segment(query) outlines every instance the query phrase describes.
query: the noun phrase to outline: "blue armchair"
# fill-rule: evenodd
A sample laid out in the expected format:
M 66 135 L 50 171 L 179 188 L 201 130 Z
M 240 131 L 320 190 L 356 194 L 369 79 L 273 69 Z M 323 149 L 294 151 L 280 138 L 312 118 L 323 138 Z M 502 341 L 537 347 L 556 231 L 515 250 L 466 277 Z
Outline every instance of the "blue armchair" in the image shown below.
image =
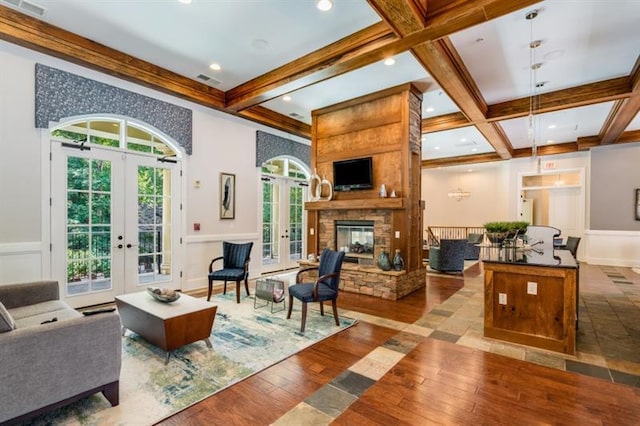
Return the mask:
M 325 248 L 321 254 L 319 266 L 301 269 L 296 276 L 296 284 L 289 287 L 289 305 L 287 319 L 291 317 L 293 301 L 294 297 L 302 302 L 301 333 L 305 330 L 307 310 L 307 303 L 316 301 L 320 302 L 320 313 L 324 316 L 324 311 L 323 302 L 331 300 L 336 325 L 340 326 L 337 309 L 337 299 L 339 292 L 339 284 L 341 267 L 345 254 L 343 251 L 338 252 Z M 318 269 L 318 278 L 313 282 L 301 283 L 302 274 L 313 269 Z
M 464 269 L 464 262 L 467 245 L 467 239 L 441 239 L 439 247 L 431 246 L 429 250 L 429 267 L 434 270 L 445 272 L 457 272 L 462 273 Z
M 248 279 L 248 267 L 250 259 L 250 253 L 252 248 L 253 242 L 239 244 L 223 242 L 223 255 L 212 260 L 209 266 L 208 285 L 208 294 L 207 301 L 209 301 L 212 293 L 213 280 L 224 281 L 224 293 L 226 295 L 227 281 L 236 281 L 236 295 L 237 303 L 240 303 L 240 282 L 244 280 L 247 296 L 249 296 Z M 219 260 L 223 260 L 223 268 L 218 270 L 213 271 L 213 264 Z

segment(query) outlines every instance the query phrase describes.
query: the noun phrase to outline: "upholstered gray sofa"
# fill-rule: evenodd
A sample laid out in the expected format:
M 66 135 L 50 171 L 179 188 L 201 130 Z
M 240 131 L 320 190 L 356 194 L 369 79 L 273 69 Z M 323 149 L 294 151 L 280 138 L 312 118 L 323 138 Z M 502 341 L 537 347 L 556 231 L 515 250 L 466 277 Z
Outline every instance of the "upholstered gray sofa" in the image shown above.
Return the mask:
M 121 328 L 119 316 L 114 312 L 86 316 L 71 308 L 59 299 L 58 283 L 53 280 L 0 286 L 0 424 L 22 422 L 36 414 L 60 407 L 81 398 L 101 391 L 112 405 L 119 405 L 119 379 L 121 364 Z

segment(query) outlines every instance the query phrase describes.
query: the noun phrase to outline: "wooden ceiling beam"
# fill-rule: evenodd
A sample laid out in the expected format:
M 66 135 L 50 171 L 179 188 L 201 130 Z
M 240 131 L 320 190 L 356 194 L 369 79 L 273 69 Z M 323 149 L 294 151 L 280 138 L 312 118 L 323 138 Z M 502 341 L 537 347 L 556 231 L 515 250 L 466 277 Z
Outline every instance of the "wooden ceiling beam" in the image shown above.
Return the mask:
M 426 22 L 423 28 L 400 38 L 393 38 L 389 35 L 353 51 L 346 52 L 338 48 L 349 43 L 350 36 L 282 67 L 278 70 L 279 78 L 268 73 L 253 80 L 228 91 L 226 95 L 226 108 L 231 111 L 238 111 L 270 100 L 291 92 L 349 72 L 406 51 L 419 44 L 432 40 L 436 40 L 451 34 L 491 20 L 538 2 L 540 0 L 514 0 L 507 2 L 500 0 L 469 0 L 462 2 L 456 0 L 456 6 L 433 14 L 427 13 Z
M 380 22 L 355 33 L 351 35 L 273 70 L 231 89 L 226 92 L 226 107 L 230 110 L 236 111 L 256 105 L 300 88 L 294 83 L 329 66 L 343 58 L 357 57 L 363 53 L 388 44 L 397 39 L 390 28 L 384 22 Z
M 640 55 L 636 61 L 633 69 L 629 77 L 629 83 L 632 88 L 632 93 L 629 98 L 618 101 L 607 118 L 600 132 L 600 141 L 601 145 L 616 143 L 629 125 L 640 111 Z
M 131 56 L 26 15 L 4 6 L 0 6 L 0 39 L 50 55 L 166 93 L 192 101 L 202 105 L 220 110 L 224 108 L 224 93 L 221 91 Z
M 311 126 L 307 124 L 276 112 L 261 106 L 257 106 L 244 110 L 236 114 L 242 117 L 270 127 L 278 129 L 307 139 L 311 139 Z
M 447 114 L 423 119 L 421 123 L 422 133 L 429 133 L 455 129 L 470 126 L 472 124 L 463 113 L 458 112 Z
M 541 94 L 537 98 L 538 107 L 534 110 L 535 114 L 550 112 L 627 98 L 633 93 L 628 77 L 621 77 Z M 525 97 L 488 106 L 487 121 L 499 121 L 527 116 L 530 111 L 530 97 Z
M 540 95 L 540 106 L 534 113 L 542 113 L 558 111 L 572 108 L 629 98 L 633 93 L 630 77 L 621 77 L 560 90 Z M 529 98 L 527 97 L 488 106 L 486 121 L 494 122 L 527 116 L 529 112 Z M 425 133 L 455 129 L 475 124 L 467 119 L 463 114 L 458 112 L 422 119 L 422 132 Z
M 493 147 L 500 158 L 505 159 L 511 158 L 513 149 L 508 139 L 498 123 L 488 123 L 486 119 L 487 105 L 475 83 L 449 40 L 445 38 L 434 42 L 425 43 L 413 48 L 413 52 L 417 59 L 427 70 L 440 86 L 458 106 L 463 114 L 469 121 L 474 123 L 478 130 Z
M 470 164 L 490 162 L 500 161 L 503 160 L 497 153 L 486 153 L 484 154 L 471 155 L 463 156 L 442 158 L 430 160 L 422 160 L 421 164 L 421 168 L 425 169 L 443 167 L 466 164 Z

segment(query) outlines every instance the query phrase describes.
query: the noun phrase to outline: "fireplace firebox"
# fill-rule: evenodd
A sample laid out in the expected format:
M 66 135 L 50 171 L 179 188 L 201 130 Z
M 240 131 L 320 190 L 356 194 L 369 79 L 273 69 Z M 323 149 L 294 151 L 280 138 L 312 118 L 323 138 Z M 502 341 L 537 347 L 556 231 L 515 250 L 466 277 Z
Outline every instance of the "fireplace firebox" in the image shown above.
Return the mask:
M 336 250 L 345 252 L 344 262 L 350 262 L 357 263 L 361 261 L 373 260 L 374 254 L 374 222 L 363 220 L 351 220 L 347 221 L 335 221 L 335 232 Z

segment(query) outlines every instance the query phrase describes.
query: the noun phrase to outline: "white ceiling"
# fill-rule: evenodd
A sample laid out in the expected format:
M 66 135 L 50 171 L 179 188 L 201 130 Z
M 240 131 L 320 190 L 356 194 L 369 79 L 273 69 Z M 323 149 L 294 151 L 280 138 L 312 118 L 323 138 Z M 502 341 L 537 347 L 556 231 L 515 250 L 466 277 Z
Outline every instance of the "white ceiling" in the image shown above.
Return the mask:
M 39 19 L 190 78 L 205 74 L 221 81 L 216 87 L 226 91 L 280 66 L 380 21 L 378 16 L 365 0 L 334 0 L 334 7 L 328 12 L 319 12 L 313 0 L 195 0 L 190 4 L 183 4 L 176 0 L 33 0 L 47 11 Z M 539 92 L 553 91 L 630 74 L 640 52 L 640 0 L 548 0 L 534 6 L 452 35 L 450 39 L 488 104 L 530 96 L 531 90 L 529 66 L 531 33 L 543 43 L 535 52 L 535 60 L 544 64 L 536 73 L 536 81 L 547 83 Z M 273 99 L 261 105 L 285 115 L 298 114 L 300 121 L 310 123 L 312 110 L 407 82 L 417 82 L 424 91 L 423 118 L 460 111 L 410 53 L 397 54 L 394 66 L 375 63 L 357 70 L 290 93 L 292 100 Z M 536 141 L 557 143 L 575 142 L 577 137 L 598 134 L 611 109 L 612 102 L 539 115 L 536 121 Z M 474 127 L 424 134 L 423 159 L 431 159 L 494 151 Z M 515 149 L 531 146 L 527 136 L 527 118 L 499 122 Z M 534 8 L 540 11 L 534 22 L 525 20 L 525 14 Z M 640 129 L 638 116 L 626 130 Z M 223 68 L 216 72 L 207 67 L 214 61 Z

